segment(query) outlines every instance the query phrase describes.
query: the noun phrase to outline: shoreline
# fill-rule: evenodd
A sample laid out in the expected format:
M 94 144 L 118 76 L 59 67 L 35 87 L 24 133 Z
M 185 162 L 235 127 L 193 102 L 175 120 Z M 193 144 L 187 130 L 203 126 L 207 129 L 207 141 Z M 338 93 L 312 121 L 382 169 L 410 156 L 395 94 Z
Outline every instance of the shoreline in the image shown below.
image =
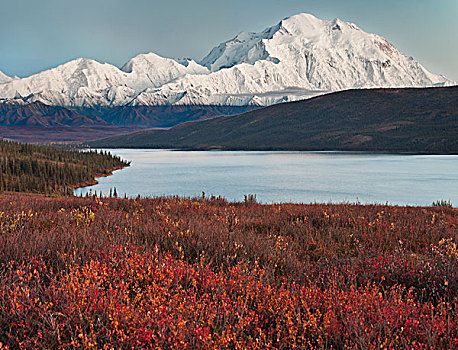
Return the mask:
M 458 155 L 458 150 L 441 152 L 415 151 L 404 151 L 400 150 L 396 151 L 392 150 L 357 150 L 335 149 L 305 149 L 283 148 L 238 148 L 230 147 L 226 148 L 222 147 L 176 147 L 178 148 L 170 147 L 159 147 L 161 146 L 154 147 L 142 146 L 138 147 L 134 146 L 98 146 L 96 147 L 83 147 L 83 149 L 117 149 L 136 150 L 134 149 L 143 150 L 154 150 L 184 152 L 264 152 L 277 152 L 286 153 L 290 152 L 317 153 L 334 153 L 357 154 L 370 154 L 403 155 Z
M 97 178 L 101 178 L 105 177 L 112 176 L 114 171 L 119 170 L 121 170 L 131 165 L 125 165 L 127 166 L 123 166 L 111 168 L 107 174 L 99 174 L 95 175 L 93 181 L 71 186 L 68 187 L 73 190 L 80 188 L 93 186 L 99 183 L 97 179 Z

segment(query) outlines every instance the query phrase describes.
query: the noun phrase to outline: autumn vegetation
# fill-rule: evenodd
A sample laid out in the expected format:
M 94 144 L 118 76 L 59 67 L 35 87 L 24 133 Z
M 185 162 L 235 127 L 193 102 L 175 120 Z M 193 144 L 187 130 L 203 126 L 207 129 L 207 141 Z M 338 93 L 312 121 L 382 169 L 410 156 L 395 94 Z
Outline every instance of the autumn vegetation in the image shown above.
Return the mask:
M 142 199 L 75 197 L 47 198 L 39 195 L 3 194 L 0 201 L 0 347 L 12 349 L 132 349 L 150 348 L 165 349 L 283 349 L 322 348 L 395 349 L 458 348 L 458 249 L 458 211 L 448 206 L 423 208 L 374 205 L 275 204 L 264 205 L 251 201 L 231 203 L 219 198 L 193 198 L 165 197 Z

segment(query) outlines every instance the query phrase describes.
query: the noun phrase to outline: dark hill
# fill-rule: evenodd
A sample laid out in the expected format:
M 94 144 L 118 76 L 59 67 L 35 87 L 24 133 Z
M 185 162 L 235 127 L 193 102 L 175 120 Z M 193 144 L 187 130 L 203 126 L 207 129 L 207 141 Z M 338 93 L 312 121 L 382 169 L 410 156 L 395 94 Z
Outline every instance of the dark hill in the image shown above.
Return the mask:
M 175 126 L 185 122 L 203 120 L 225 115 L 234 115 L 253 110 L 260 107 L 254 106 L 183 106 L 179 105 L 165 106 L 133 106 L 103 107 L 99 106 L 74 108 L 48 105 L 38 102 L 29 103 L 24 99 L 24 105 L 0 99 L 0 126 L 31 127 L 60 127 L 64 126 L 79 127 L 109 126 L 126 127 L 148 127 L 165 128 Z
M 371 89 L 351 90 L 320 96 L 307 100 L 276 105 L 235 116 L 226 116 L 204 121 L 188 123 L 166 130 L 145 131 L 117 137 L 91 142 L 91 146 L 108 147 L 202 149 L 247 150 L 334 150 L 357 151 L 410 152 L 443 153 L 457 153 L 458 117 L 458 86 L 443 88 L 407 89 Z
M 0 126 L 31 127 L 38 127 L 87 126 L 106 126 L 110 124 L 98 117 L 93 115 L 83 115 L 75 111 L 62 107 L 51 106 L 38 102 L 23 105 L 12 104 L 6 103 L 0 104 Z
M 209 119 L 219 116 L 226 115 L 235 115 L 256 109 L 256 106 L 208 106 L 170 105 L 164 106 L 131 106 L 109 107 L 75 108 L 76 111 L 85 115 L 96 115 L 109 123 L 122 127 L 129 126 L 166 128 L 175 126 L 185 122 Z

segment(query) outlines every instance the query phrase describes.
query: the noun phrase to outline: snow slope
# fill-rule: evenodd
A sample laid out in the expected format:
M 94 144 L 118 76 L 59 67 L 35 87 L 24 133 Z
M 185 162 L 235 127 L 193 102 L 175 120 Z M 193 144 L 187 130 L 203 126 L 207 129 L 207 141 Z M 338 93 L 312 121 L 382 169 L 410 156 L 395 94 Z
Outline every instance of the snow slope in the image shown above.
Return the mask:
M 353 24 L 338 20 L 321 20 L 309 14 L 299 14 L 285 19 L 276 25 L 258 33 L 242 32 L 233 39 L 216 46 L 200 63 L 187 59 L 176 60 L 159 56 L 153 53 L 137 55 L 120 69 L 107 63 L 103 64 L 87 59 L 77 59 L 58 67 L 26 78 L 14 80 L 0 85 L 0 98 L 19 99 L 28 102 L 40 101 L 48 104 L 64 106 L 103 106 L 144 105 L 148 106 L 163 105 L 268 105 L 280 102 L 302 99 L 327 92 L 355 88 L 386 87 L 419 87 L 453 85 L 451 81 L 442 76 L 430 73 L 418 62 L 402 53 L 382 37 L 366 33 Z

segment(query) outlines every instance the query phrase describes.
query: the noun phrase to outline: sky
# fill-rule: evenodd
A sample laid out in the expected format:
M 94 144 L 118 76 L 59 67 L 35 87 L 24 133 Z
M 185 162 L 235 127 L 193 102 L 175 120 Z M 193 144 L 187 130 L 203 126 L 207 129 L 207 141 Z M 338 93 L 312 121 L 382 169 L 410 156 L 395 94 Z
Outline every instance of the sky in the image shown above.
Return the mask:
M 0 0 L 0 71 L 11 76 L 24 77 L 80 57 L 90 58 L 120 66 L 139 53 L 153 52 L 166 57 L 188 57 L 201 60 L 215 45 L 232 38 L 242 31 L 260 31 L 279 22 L 283 18 L 302 12 L 310 13 L 322 19 L 339 18 L 356 24 L 365 31 L 383 36 L 405 54 L 413 57 L 433 73 L 441 74 L 458 82 L 458 0 L 263 0 L 78 0 Z

